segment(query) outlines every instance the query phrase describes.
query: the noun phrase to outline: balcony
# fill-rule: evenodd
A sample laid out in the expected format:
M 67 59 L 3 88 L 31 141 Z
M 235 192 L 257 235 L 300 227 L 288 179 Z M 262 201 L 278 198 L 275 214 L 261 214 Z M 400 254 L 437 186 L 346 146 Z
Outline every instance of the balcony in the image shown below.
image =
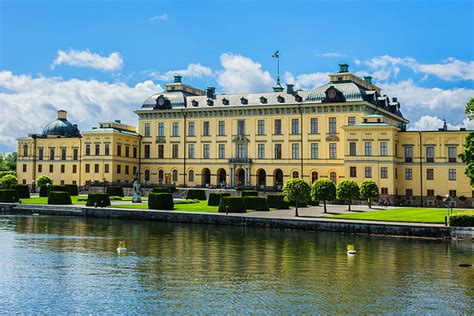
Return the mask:
M 248 158 L 231 158 L 230 160 L 229 158 L 229 163 L 232 164 L 250 164 L 252 163 L 252 159 Z
M 165 136 L 157 136 L 155 140 L 155 143 L 166 143 L 166 139 Z

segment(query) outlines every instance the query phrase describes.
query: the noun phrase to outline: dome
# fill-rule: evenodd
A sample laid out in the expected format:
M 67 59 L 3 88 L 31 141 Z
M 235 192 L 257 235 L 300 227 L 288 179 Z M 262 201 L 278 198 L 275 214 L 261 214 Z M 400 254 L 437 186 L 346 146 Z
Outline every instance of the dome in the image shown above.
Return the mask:
M 73 124 L 67 120 L 67 112 L 60 110 L 58 113 L 58 118 L 55 120 L 47 124 L 43 129 L 43 135 L 49 135 L 69 137 L 80 137 L 80 132 L 76 125 Z

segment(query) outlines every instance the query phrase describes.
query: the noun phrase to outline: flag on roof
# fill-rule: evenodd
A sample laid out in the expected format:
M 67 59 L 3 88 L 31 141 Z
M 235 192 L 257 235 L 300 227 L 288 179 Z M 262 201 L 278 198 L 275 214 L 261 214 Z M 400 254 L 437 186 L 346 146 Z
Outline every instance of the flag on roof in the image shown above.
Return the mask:
M 277 58 L 279 58 L 279 50 L 275 51 L 272 55 L 272 57 Z

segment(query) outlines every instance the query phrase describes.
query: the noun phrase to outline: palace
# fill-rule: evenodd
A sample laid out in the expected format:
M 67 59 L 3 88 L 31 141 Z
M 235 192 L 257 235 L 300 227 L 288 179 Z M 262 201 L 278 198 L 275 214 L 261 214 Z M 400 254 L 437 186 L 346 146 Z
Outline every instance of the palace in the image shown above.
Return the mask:
M 289 178 L 300 177 L 311 183 L 319 178 L 328 178 L 336 183 L 348 177 L 360 183 L 367 178 L 376 181 L 383 196 L 403 205 L 435 205 L 437 196 L 451 195 L 455 201 L 471 201 L 473 192 L 458 155 L 462 150 L 467 130 L 448 130 L 446 124 L 435 131 L 406 131 L 407 119 L 403 117 L 398 100 L 382 94 L 381 88 L 373 84 L 371 76 L 360 78 L 348 71 L 348 65 L 341 63 L 339 72 L 329 76 L 329 82 L 313 90 L 296 90 L 293 85 L 287 84 L 285 89 L 277 82 L 272 92 L 257 93 L 217 94 L 212 86 L 203 91 L 183 83 L 180 76 L 175 76 L 174 82 L 166 85 L 165 91 L 151 95 L 136 112 L 138 116 L 138 130 L 119 121 L 99 123 L 99 127 L 82 133 L 66 119 L 66 111 L 58 111 L 58 118 L 46 126 L 41 134 L 31 134 L 27 137 L 18 139 L 18 177 L 20 182 L 31 184 L 40 175 L 52 176 L 54 183 L 75 183 L 80 185 L 107 182 L 129 182 L 138 174 L 143 182 L 192 187 L 254 187 L 260 190 L 279 190 Z

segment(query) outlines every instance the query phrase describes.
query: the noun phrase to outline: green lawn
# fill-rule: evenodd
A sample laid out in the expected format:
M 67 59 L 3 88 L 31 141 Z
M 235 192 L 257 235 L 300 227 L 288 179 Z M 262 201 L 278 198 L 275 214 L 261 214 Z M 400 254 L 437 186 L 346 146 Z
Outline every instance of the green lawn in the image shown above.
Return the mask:
M 207 201 L 199 201 L 198 203 L 186 204 L 175 204 L 175 210 L 181 211 L 194 212 L 206 212 L 217 213 L 219 207 L 215 206 L 209 206 L 207 205 Z M 148 203 L 143 203 L 139 204 L 129 204 L 113 205 L 110 207 L 117 208 L 140 209 L 148 209 Z
M 47 204 L 48 198 L 46 197 L 33 197 L 29 198 L 25 198 L 21 199 L 21 202 L 24 204 Z M 72 196 L 71 199 L 73 204 L 86 204 L 87 198 L 87 196 Z M 84 199 L 84 201 L 78 201 L 78 199 Z
M 397 208 L 397 209 L 373 211 L 357 213 L 336 215 L 327 216 L 328 218 L 345 219 L 367 220 L 380 221 L 393 221 L 408 222 L 431 223 L 444 223 L 444 219 L 447 214 L 447 209 L 443 208 Z

